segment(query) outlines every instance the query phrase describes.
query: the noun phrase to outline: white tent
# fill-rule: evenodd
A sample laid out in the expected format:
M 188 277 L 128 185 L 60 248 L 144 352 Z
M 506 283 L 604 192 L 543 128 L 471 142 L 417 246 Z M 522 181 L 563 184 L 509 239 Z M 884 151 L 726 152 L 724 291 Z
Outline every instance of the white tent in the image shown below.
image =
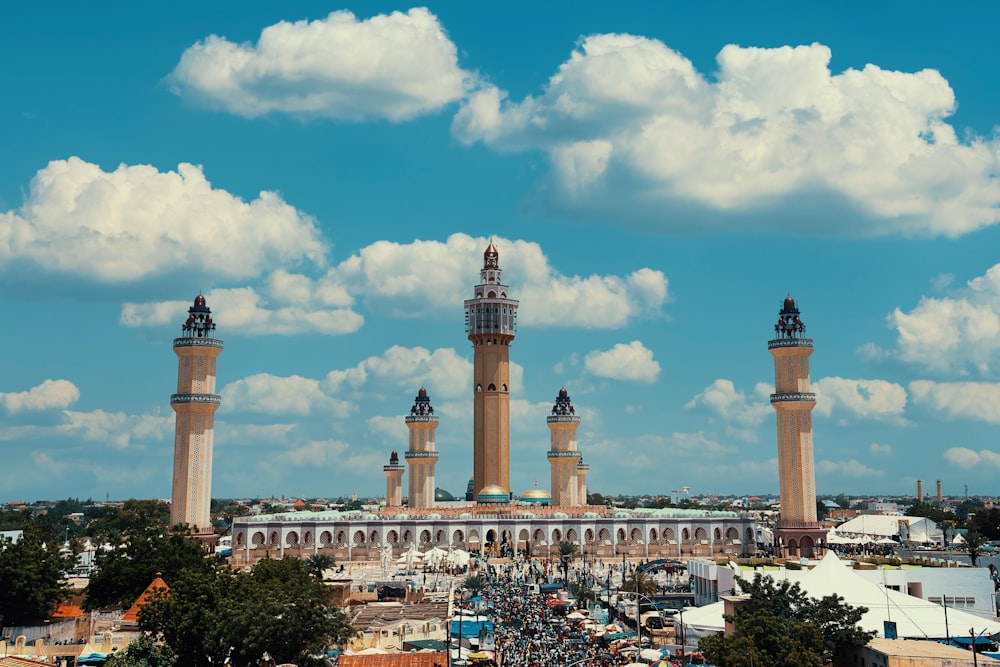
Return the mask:
M 847 604 L 855 607 L 862 606 L 868 609 L 858 625 L 864 630 L 877 632 L 877 636 L 883 636 L 885 620 L 895 622 L 898 638 L 931 639 L 942 639 L 953 633 L 948 630 L 971 628 L 990 636 L 1000 633 L 1000 624 L 954 608 L 945 609 L 940 605 L 890 589 L 869 581 L 845 564 L 830 550 L 816 567 L 802 576 L 798 583 L 809 597 L 820 598 L 835 594 L 841 596 Z M 700 608 L 684 611 L 683 620 L 685 635 L 693 637 L 724 630 L 724 603 L 720 602 Z M 681 622 L 680 616 L 674 616 L 675 625 Z
M 900 536 L 900 523 L 907 524 L 908 541 L 924 543 L 939 542 L 943 540 L 943 533 L 935 522 L 925 517 L 920 517 L 889 515 L 862 515 L 837 526 L 836 530 L 840 536 L 855 537 L 868 536 L 876 540 L 885 537 Z
M 434 565 L 446 559 L 448 555 L 448 551 L 439 547 L 433 547 L 422 555 L 426 564 Z

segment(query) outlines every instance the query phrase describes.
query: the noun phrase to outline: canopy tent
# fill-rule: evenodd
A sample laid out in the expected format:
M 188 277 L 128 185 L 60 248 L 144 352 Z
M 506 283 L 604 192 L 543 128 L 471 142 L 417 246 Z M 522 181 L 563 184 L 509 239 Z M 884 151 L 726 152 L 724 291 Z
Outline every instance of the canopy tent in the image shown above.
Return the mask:
M 436 565 L 445 560 L 448 556 L 448 551 L 436 546 L 423 554 L 424 562 L 430 565 Z
M 839 537 L 858 538 L 867 536 L 875 540 L 886 537 L 901 536 L 900 523 L 905 524 L 904 532 L 906 536 L 906 541 L 924 543 L 943 542 L 943 532 L 935 522 L 925 517 L 878 515 L 861 515 L 836 527 L 836 532 Z
M 877 636 L 883 636 L 885 620 L 895 622 L 898 638 L 929 639 L 943 639 L 950 635 L 949 628 L 974 628 L 976 632 L 991 636 L 1000 633 L 1000 623 L 953 608 L 945 609 L 940 605 L 890 589 L 868 580 L 843 563 L 832 551 L 828 551 L 818 565 L 799 579 L 800 586 L 807 595 L 816 599 L 835 594 L 844 598 L 845 603 L 855 607 L 862 606 L 868 609 L 858 625 L 864 630 L 877 632 Z M 682 620 L 679 615 L 674 617 L 675 627 L 683 621 L 685 637 L 698 637 L 724 631 L 724 602 L 684 611 Z

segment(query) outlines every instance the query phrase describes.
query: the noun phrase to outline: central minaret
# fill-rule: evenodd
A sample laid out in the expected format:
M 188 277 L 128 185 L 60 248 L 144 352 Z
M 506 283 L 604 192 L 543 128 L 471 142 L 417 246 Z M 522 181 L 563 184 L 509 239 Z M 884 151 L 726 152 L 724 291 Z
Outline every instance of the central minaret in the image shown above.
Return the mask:
M 789 297 L 784 300 L 775 329 L 776 337 L 768 342 L 768 349 L 774 358 L 775 380 L 775 393 L 770 396 L 771 405 L 776 409 L 780 500 L 781 506 L 780 517 L 775 532 L 775 539 L 782 555 L 812 557 L 825 546 L 826 531 L 817 519 L 811 412 L 815 406 L 815 394 L 810 392 L 809 358 L 813 351 L 813 340 L 804 337 L 805 327 L 794 299 Z
M 408 505 L 413 508 L 425 508 L 434 506 L 435 496 L 435 467 L 439 456 L 435 449 L 435 432 L 439 421 L 430 402 L 426 389 L 421 387 L 409 414 L 405 419 L 409 432 L 409 449 L 404 455 L 409 468 L 408 487 Z
M 171 405 L 176 414 L 174 463 L 170 525 L 188 524 L 196 535 L 208 535 L 212 533 L 210 518 L 211 496 L 212 456 L 214 433 L 214 414 L 221 403 L 221 397 L 215 393 L 216 377 L 216 359 L 223 349 L 223 341 L 214 337 L 216 327 L 203 295 L 197 295 L 182 328 L 182 336 L 174 340 L 173 349 L 179 359 L 177 392 L 171 396 Z
M 479 500 L 479 493 L 487 486 L 499 487 L 508 494 L 510 490 L 509 403 L 509 347 L 516 334 L 516 317 L 518 302 L 508 298 L 508 287 L 503 284 L 497 250 L 491 241 L 485 252 L 480 284 L 476 285 L 474 298 L 464 302 L 467 334 L 474 347 L 474 452 L 473 497 Z
M 551 466 L 551 493 L 553 506 L 575 506 L 587 503 L 579 500 L 578 466 L 582 462 L 577 443 L 577 431 L 580 421 L 566 389 L 561 387 L 550 415 L 546 418 L 550 432 L 550 449 L 546 456 Z

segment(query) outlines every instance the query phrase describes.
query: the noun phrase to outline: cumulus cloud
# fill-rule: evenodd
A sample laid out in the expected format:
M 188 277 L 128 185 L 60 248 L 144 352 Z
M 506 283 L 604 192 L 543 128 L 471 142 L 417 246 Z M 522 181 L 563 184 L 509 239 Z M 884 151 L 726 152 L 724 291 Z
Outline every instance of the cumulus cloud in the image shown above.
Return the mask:
M 851 459 L 846 461 L 841 461 L 821 460 L 816 463 L 816 472 L 823 475 L 835 475 L 845 477 L 857 478 L 864 477 L 881 477 L 885 476 L 884 471 L 874 469 L 855 459 Z
M 978 451 L 963 447 L 952 447 L 945 451 L 943 455 L 946 461 L 952 465 L 967 469 L 984 466 L 1000 469 L 1000 453 L 985 449 Z
M 264 192 L 248 203 L 224 190 L 213 188 L 198 165 L 180 164 L 176 171 L 161 172 L 151 165 L 122 165 L 110 172 L 74 156 L 66 160 L 52 161 L 33 178 L 25 202 L 18 210 L 0 213 L 0 258 L 10 270 L 23 269 L 69 275 L 105 283 L 121 283 L 157 276 L 196 272 L 207 278 L 237 279 L 255 276 L 263 271 L 308 259 L 321 265 L 324 249 L 315 221 L 284 202 L 278 193 Z
M 872 65 L 832 74 L 830 49 L 822 45 L 770 48 L 724 47 L 717 56 L 718 70 L 711 79 L 698 72 L 687 58 L 658 41 L 625 33 L 585 36 L 539 94 L 514 102 L 505 91 L 487 85 L 472 93 L 453 120 L 452 134 L 465 143 L 483 142 L 499 150 L 542 150 L 550 157 L 551 177 L 545 188 L 555 204 L 577 212 L 613 211 L 618 219 L 631 215 L 676 230 L 706 230 L 740 227 L 766 228 L 788 223 L 760 210 L 807 208 L 815 214 L 796 221 L 797 232 L 862 235 L 911 234 L 958 236 L 998 222 L 1000 139 L 975 137 L 962 141 L 947 120 L 957 106 L 951 87 L 937 71 L 895 72 Z M 850 211 L 853 224 L 845 224 L 844 211 Z
M 335 393 L 365 386 L 371 391 L 380 391 L 386 387 L 395 392 L 412 391 L 414 396 L 421 386 L 427 388 L 433 402 L 436 397 L 449 398 L 468 394 L 473 369 L 471 362 L 461 357 L 451 348 L 440 348 L 432 352 L 422 347 L 409 348 L 396 345 L 386 350 L 383 354 L 367 358 L 353 368 L 331 370 L 322 381 L 323 388 L 328 392 Z M 512 363 L 511 368 L 511 382 L 513 387 L 522 386 L 523 368 Z
M 457 304 L 472 296 L 472 286 L 479 281 L 483 252 L 489 240 L 458 233 L 443 242 L 417 240 L 408 244 L 380 240 L 362 249 L 317 279 L 279 269 L 272 272 L 262 286 L 212 290 L 205 296 L 221 316 L 215 319 L 229 330 L 249 334 L 352 333 L 361 327 L 364 319 L 353 307 L 362 298 L 367 309 L 405 319 L 453 311 Z M 553 269 L 538 243 L 494 238 L 512 297 L 522 301 L 517 320 L 526 325 L 617 329 L 638 318 L 662 316 L 662 307 L 668 300 L 668 280 L 661 271 L 641 267 L 626 276 L 605 275 L 567 276 Z M 120 319 L 125 326 L 160 326 L 180 323 L 189 304 L 185 301 L 125 303 Z
M 897 384 L 882 380 L 861 380 L 836 377 L 825 377 L 812 384 L 817 398 L 814 413 L 824 416 L 831 416 L 835 410 L 839 412 L 847 412 L 854 416 L 868 419 L 902 421 L 907 399 L 905 388 Z
M 745 427 L 755 427 L 760 425 L 772 411 L 766 399 L 771 389 L 768 385 L 761 383 L 754 389 L 758 400 L 753 402 L 742 390 L 737 390 L 731 380 L 721 378 L 716 380 L 688 402 L 685 407 L 689 409 L 704 408 L 726 421 Z
M 890 445 L 873 442 L 869 447 L 870 453 L 874 455 L 890 455 L 892 452 L 892 446 Z
M 194 102 L 251 118 L 277 111 L 307 117 L 326 117 L 341 120 L 384 119 L 400 121 L 434 111 L 461 98 L 475 85 L 476 76 L 458 67 L 457 50 L 434 15 L 425 8 L 414 8 L 405 13 L 397 12 L 359 20 L 349 11 L 335 11 L 325 18 L 313 21 L 280 22 L 263 29 L 256 44 L 237 44 L 213 34 L 186 50 L 169 78 L 173 91 Z
M 345 418 L 358 408 L 355 404 L 333 398 L 322 391 L 318 380 L 296 376 L 280 377 L 268 374 L 257 374 L 227 384 L 221 392 L 224 410 L 234 412 L 249 412 L 265 414 L 280 414 L 305 415 L 324 413 L 337 418 Z
M 63 379 L 54 380 L 48 379 L 27 391 L 7 393 L 0 392 L 0 402 L 11 414 L 23 411 L 33 411 L 67 407 L 78 400 L 80 395 L 79 389 L 71 382 Z
M 910 382 L 909 389 L 915 403 L 928 407 L 940 413 L 947 419 L 965 419 L 996 424 L 1000 424 L 1000 415 L 996 410 L 996 406 L 1000 400 L 1000 383 L 974 382 L 961 382 L 941 383 L 924 380 Z
M 995 367 L 1000 349 L 1000 263 L 947 296 L 937 298 L 923 297 L 915 308 L 907 312 L 898 308 L 888 316 L 888 326 L 896 331 L 897 339 L 894 353 L 900 360 L 936 372 L 989 375 Z
M 351 307 L 353 300 L 341 287 L 324 280 L 314 281 L 305 276 L 293 274 L 280 270 L 273 273 L 260 288 L 245 287 L 209 290 L 204 295 L 209 306 L 214 309 L 214 318 L 221 331 L 237 332 L 244 335 L 272 334 L 281 335 L 297 335 L 315 333 L 334 335 L 353 333 L 362 327 L 365 318 Z M 123 305 L 120 318 L 122 324 L 129 327 L 140 327 L 180 325 L 186 318 L 191 301 L 173 301 L 137 303 L 128 302 Z
M 151 414 L 131 414 L 98 410 L 87 412 L 78 412 L 66 410 L 64 413 L 66 421 L 55 428 L 56 432 L 69 436 L 81 438 L 88 441 L 107 442 L 117 449 L 124 449 L 149 442 L 164 442 L 174 433 L 174 417 Z
M 653 359 L 653 352 L 645 347 L 640 341 L 636 340 L 627 344 L 621 343 L 615 345 L 612 349 L 604 351 L 592 351 L 585 356 L 585 367 L 587 371 L 596 376 L 617 380 L 647 383 L 655 382 L 661 370 L 659 363 Z

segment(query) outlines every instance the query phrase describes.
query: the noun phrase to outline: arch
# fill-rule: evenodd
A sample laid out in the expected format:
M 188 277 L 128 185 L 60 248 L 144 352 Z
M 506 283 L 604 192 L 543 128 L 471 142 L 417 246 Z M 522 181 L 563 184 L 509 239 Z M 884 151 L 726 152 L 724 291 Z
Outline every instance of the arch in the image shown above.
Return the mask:
M 465 537 L 463 531 L 457 528 L 452 535 L 452 545 L 457 546 L 461 545 L 465 543 Z
M 245 535 L 241 532 L 236 534 L 236 546 L 240 546 L 244 545 Z
M 718 542 L 722 540 L 722 533 L 720 528 L 716 527 L 713 532 L 713 541 Z
M 726 539 L 730 541 L 734 541 L 739 539 L 739 530 L 734 527 L 729 527 L 726 532 Z
M 502 389 L 500 389 L 504 392 L 507 392 L 508 390 L 506 383 L 505 383 L 501 385 Z
M 377 531 L 373 530 L 370 535 L 369 540 L 369 544 L 372 546 L 380 546 L 381 542 L 381 537 Z
M 641 529 L 637 527 L 633 528 L 630 534 L 630 542 L 635 545 L 642 544 L 644 541 Z
M 303 544 L 306 546 L 311 546 L 313 543 L 313 534 L 310 530 L 304 533 L 303 540 Z
M 566 540 L 571 542 L 578 543 L 579 541 L 579 536 L 576 530 L 571 528 L 567 530 L 566 535 Z
M 811 536 L 805 535 L 801 537 L 799 546 L 800 548 L 800 555 L 809 558 L 813 557 L 814 553 L 814 542 Z
M 365 544 L 365 536 L 363 531 L 359 530 L 354 533 L 352 541 L 355 546 L 361 546 Z
M 544 544 L 545 540 L 545 535 L 543 530 L 539 528 L 534 531 L 532 535 L 532 543 L 535 545 L 540 545 Z
M 298 545 L 299 538 L 298 533 L 294 531 L 291 531 L 285 535 L 285 544 L 289 547 L 293 547 Z
M 398 545 L 399 541 L 399 536 L 397 530 L 389 530 L 386 536 L 387 543 L 394 547 Z
M 413 535 L 411 530 L 408 529 L 403 532 L 402 537 L 402 546 L 410 546 L 413 542 Z
M 490 383 L 488 387 L 488 390 L 491 391 L 495 391 L 496 389 L 496 388 L 495 384 L 491 383 Z
M 562 537 L 562 531 L 556 527 L 552 532 L 552 536 L 551 543 L 554 545 L 559 543 L 563 541 Z
M 478 531 L 475 529 L 470 529 L 468 536 L 468 543 L 479 543 L 480 539 Z
M 796 539 L 792 538 L 793 539 L 789 539 L 786 545 L 787 555 L 793 557 L 798 556 L 798 543 Z
M 682 541 L 685 542 L 689 542 L 691 538 L 690 532 L 689 528 L 684 528 L 682 531 Z
M 611 533 L 607 528 L 603 528 L 599 530 L 599 535 L 598 539 L 600 544 L 605 545 L 611 545 Z
M 507 293 L 503 291 L 501 291 L 500 296 L 501 298 L 505 298 L 507 297 Z
M 587 544 L 594 544 L 595 540 L 594 538 L 595 536 L 593 529 L 587 528 L 584 534 L 585 540 Z
M 277 531 L 273 531 L 270 536 L 270 541 L 269 539 L 270 546 L 275 547 L 279 546 L 279 535 Z
M 747 528 L 744 541 L 746 544 L 755 544 L 755 538 L 754 533 L 752 528 Z
M 330 546 L 332 541 L 332 535 L 330 531 L 323 531 L 320 535 L 320 546 L 325 548 Z
M 482 392 L 483 390 L 482 386 L 481 384 L 477 384 L 476 387 L 476 392 Z
M 518 534 L 518 540 L 527 543 L 529 539 L 529 534 L 527 529 L 521 529 Z
M 619 528 L 616 533 L 616 541 L 620 543 L 626 541 L 626 534 L 624 528 Z
M 671 528 L 665 528 L 663 534 L 663 538 L 665 542 L 670 543 L 676 543 L 676 536 L 675 531 Z
M 497 542 L 497 535 L 494 529 L 488 529 L 486 533 L 486 543 L 489 544 Z
M 707 541 L 708 537 L 708 534 L 704 527 L 698 527 L 695 531 L 695 539 L 699 541 Z
M 251 543 L 254 548 L 258 548 L 263 546 L 265 541 L 265 536 L 263 532 L 256 532 L 252 534 Z
M 336 543 L 338 547 L 348 547 L 347 534 L 345 530 L 341 530 L 337 532 Z
M 446 534 L 444 530 L 440 529 L 436 531 L 434 540 L 435 544 L 440 545 L 446 543 Z
M 431 532 L 428 530 L 423 530 L 420 534 L 420 543 L 423 547 L 423 545 L 429 545 L 431 541 Z
M 497 293 L 495 290 L 491 290 L 487 292 L 487 298 L 495 298 L 497 297 Z

